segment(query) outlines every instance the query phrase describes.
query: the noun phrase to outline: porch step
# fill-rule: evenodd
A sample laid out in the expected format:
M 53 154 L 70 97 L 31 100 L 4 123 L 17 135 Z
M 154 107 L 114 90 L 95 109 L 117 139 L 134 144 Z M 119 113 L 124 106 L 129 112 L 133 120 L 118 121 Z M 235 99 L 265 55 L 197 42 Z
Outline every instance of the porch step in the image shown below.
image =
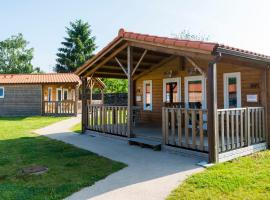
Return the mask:
M 151 148 L 156 151 L 160 151 L 161 149 L 161 142 L 157 142 L 157 141 L 150 140 L 143 138 L 131 138 L 127 140 L 130 145 L 137 145 L 143 148 Z

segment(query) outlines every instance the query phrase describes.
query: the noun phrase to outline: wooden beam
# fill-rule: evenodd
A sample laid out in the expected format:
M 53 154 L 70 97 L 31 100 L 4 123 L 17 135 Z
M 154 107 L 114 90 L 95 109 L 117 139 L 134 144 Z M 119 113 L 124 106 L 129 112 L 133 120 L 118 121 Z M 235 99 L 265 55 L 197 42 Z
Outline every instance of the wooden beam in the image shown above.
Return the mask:
M 127 76 L 128 76 L 127 72 L 125 68 L 116 56 L 115 58 L 116 62 L 117 62 Z
M 131 44 L 134 48 L 135 47 L 146 49 L 152 51 L 160 52 L 173 55 L 184 56 L 193 57 L 197 57 L 201 59 L 207 60 L 211 60 L 215 58 L 212 54 L 211 56 L 211 52 L 206 51 L 202 51 L 198 50 L 199 51 L 194 52 L 194 50 L 190 51 L 192 50 L 185 48 L 176 48 L 164 46 L 156 45 L 140 42 L 130 41 L 130 46 Z
M 219 154 L 218 147 L 218 140 L 217 119 L 217 64 L 213 62 L 210 62 L 208 66 L 207 77 L 208 82 L 207 87 L 207 95 L 212 98 L 207 98 L 207 106 L 208 112 L 207 123 L 208 141 L 209 157 L 209 161 L 210 163 L 214 163 L 218 162 L 218 152 Z
M 189 61 L 187 62 L 190 62 L 192 66 L 204 76 L 205 76 L 205 72 L 199 67 L 193 59 L 187 56 L 184 57 Z
M 79 93 L 79 89 L 80 85 L 78 85 L 80 84 L 76 85 L 75 90 L 75 104 L 74 108 L 75 116 L 79 115 L 78 114 L 78 105 Z
M 93 65 L 92 66 L 108 53 L 110 51 L 123 41 L 123 39 L 121 39 L 114 44 L 109 47 L 111 48 L 107 48 L 106 51 L 101 51 L 99 56 L 98 57 L 96 56 L 93 57 L 87 61 L 76 71 L 77 75 L 81 76 L 84 72 L 88 70 L 89 66 L 89 65 Z
M 127 54 L 128 78 L 128 105 L 127 112 L 128 116 L 127 123 L 127 133 L 128 137 L 131 137 L 132 135 L 133 117 L 133 82 L 132 78 L 133 64 L 133 47 L 129 46 L 127 48 Z
M 83 76 L 84 77 L 86 77 L 94 73 L 101 67 L 111 59 L 114 57 L 120 52 L 125 49 L 128 45 L 128 43 L 126 43 L 120 47 L 107 57 L 101 62 L 94 67 L 93 65 L 93 69 L 92 69 Z
M 144 50 L 143 54 L 142 55 L 136 65 L 132 72 L 131 76 L 133 76 L 139 66 L 141 62 L 145 56 L 147 52 L 147 50 Z
M 136 80 L 146 74 L 151 72 L 156 69 L 163 66 L 163 65 L 167 63 L 175 58 L 175 56 L 171 56 L 167 58 L 166 58 L 160 62 L 155 65 L 154 65 L 149 69 L 139 74 L 132 79 Z
M 122 75 L 118 75 L 104 74 L 95 73 L 94 77 L 103 78 L 110 78 L 123 79 L 127 79 L 127 76 L 123 74 Z
M 86 78 L 82 78 L 82 122 L 81 120 L 82 124 L 82 133 L 85 133 L 86 130 L 88 125 L 88 114 L 87 101 L 86 92 L 87 84 L 87 80 Z

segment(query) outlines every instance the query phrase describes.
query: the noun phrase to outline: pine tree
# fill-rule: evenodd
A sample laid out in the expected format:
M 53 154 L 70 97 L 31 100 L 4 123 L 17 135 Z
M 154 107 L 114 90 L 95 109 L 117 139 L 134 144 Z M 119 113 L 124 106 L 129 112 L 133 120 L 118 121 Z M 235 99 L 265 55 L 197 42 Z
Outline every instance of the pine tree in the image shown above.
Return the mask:
M 58 63 L 56 65 L 53 70 L 59 73 L 69 72 L 73 72 L 79 67 L 87 60 L 93 56 L 93 52 L 96 48 L 95 41 L 95 37 L 91 35 L 92 31 L 90 28 L 90 25 L 86 22 L 81 21 L 83 20 L 77 20 L 74 22 L 70 22 L 70 28 L 66 27 L 66 31 L 68 36 L 64 38 L 65 41 L 61 43 L 64 46 L 58 49 L 58 50 L 56 62 Z

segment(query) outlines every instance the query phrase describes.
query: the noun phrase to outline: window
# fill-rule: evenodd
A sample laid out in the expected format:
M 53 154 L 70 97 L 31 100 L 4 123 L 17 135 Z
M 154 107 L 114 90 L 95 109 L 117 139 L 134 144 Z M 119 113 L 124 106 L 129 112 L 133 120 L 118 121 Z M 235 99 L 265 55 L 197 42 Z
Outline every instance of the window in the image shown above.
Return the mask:
M 223 78 L 224 80 L 224 107 L 227 108 L 237 108 L 241 107 L 241 76 L 240 72 L 235 72 L 237 73 L 225 73 Z
M 56 95 L 56 99 L 57 101 L 61 101 L 62 99 L 62 89 L 61 88 L 57 88 L 57 90 L 55 91 L 57 91 Z
M 53 99 L 51 99 L 52 92 L 52 88 L 49 87 L 48 90 L 48 100 L 49 102 Z
M 144 110 L 150 110 L 151 112 L 152 108 L 152 82 L 151 80 L 147 80 L 143 82 L 143 92 L 144 96 L 143 103 Z
M 63 89 L 63 100 L 68 100 L 68 89 Z
M 4 87 L 0 87 L 0 98 L 4 98 Z
M 203 76 L 191 76 L 189 77 L 185 77 L 185 97 L 186 107 L 189 108 L 206 108 L 206 101 L 205 79 Z
M 180 102 L 181 100 L 181 79 L 179 78 L 169 78 L 167 79 L 163 79 L 163 102 L 169 103 L 173 103 Z

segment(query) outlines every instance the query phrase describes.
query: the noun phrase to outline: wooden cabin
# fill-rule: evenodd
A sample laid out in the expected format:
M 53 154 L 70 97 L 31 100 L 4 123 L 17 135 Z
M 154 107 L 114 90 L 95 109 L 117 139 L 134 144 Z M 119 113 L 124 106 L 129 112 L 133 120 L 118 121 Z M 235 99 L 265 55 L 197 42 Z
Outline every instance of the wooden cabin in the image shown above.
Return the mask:
M 127 137 L 142 137 L 155 140 L 159 139 L 165 148 L 167 146 L 206 153 L 210 162 L 221 162 L 268 148 L 269 128 L 268 100 L 269 96 L 269 71 L 270 57 L 260 54 L 216 43 L 184 40 L 129 32 L 120 29 L 117 37 L 92 58 L 76 71 L 82 81 L 82 121 L 83 131 L 90 130 Z M 85 92 L 88 77 L 99 77 L 128 79 L 128 102 L 126 106 L 112 106 L 87 104 Z
M 58 116 L 63 115 L 76 115 L 81 109 L 81 104 L 79 100 L 79 89 L 81 85 L 81 81 L 77 75 L 72 73 L 49 73 L 45 74 L 0 74 L 0 116 L 16 116 L 39 115 L 54 115 Z M 105 87 L 104 83 L 99 78 L 88 78 L 87 88 L 88 86 L 92 92 L 93 88 L 99 88 L 102 92 Z M 88 98 L 91 103 L 91 94 Z

